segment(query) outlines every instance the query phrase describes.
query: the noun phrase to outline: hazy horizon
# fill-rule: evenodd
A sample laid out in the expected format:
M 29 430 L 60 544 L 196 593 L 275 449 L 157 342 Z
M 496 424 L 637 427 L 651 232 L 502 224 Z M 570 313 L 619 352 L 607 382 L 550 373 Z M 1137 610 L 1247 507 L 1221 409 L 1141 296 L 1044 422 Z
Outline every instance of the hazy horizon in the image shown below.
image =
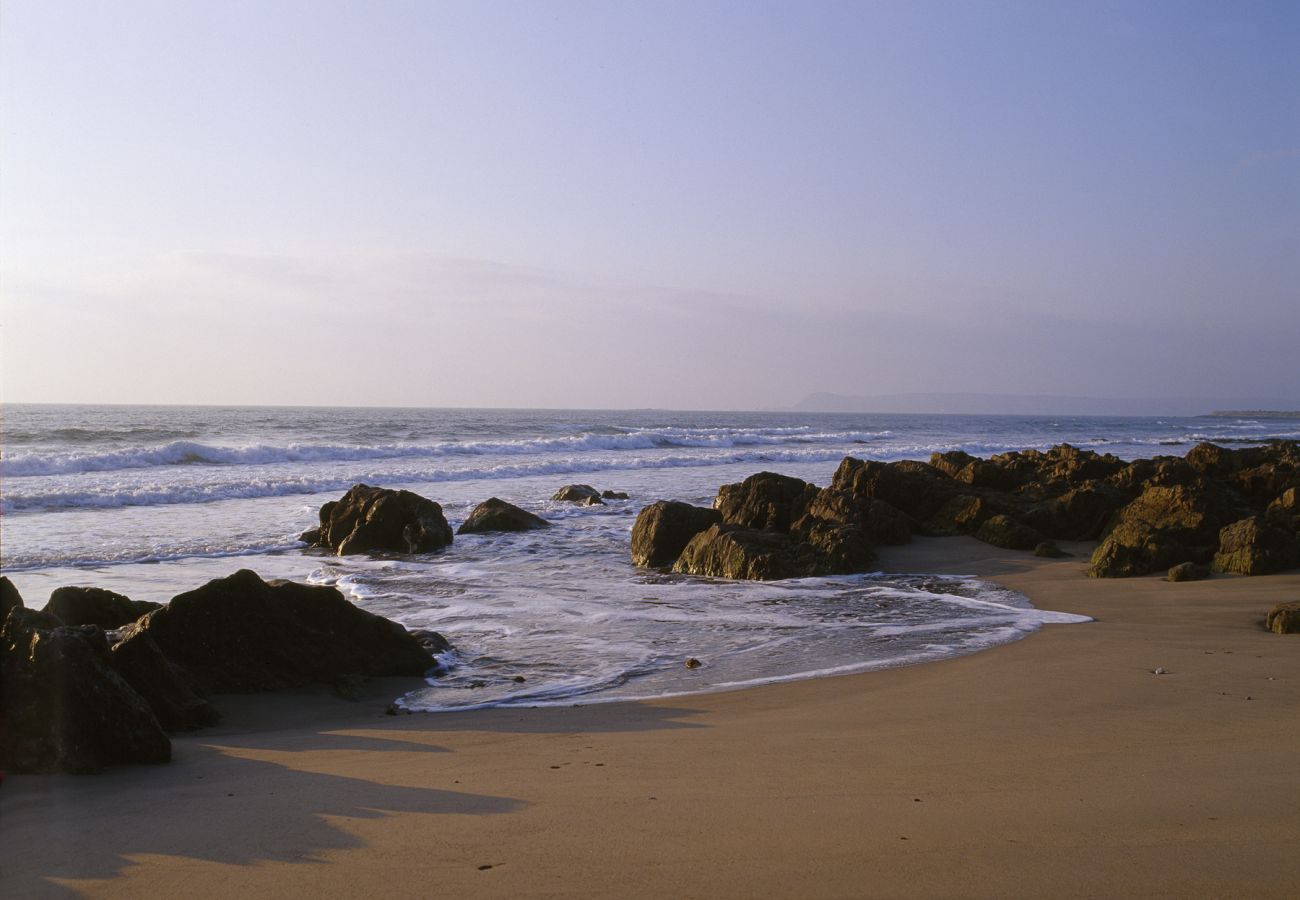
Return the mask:
M 852 397 L 950 393 L 1087 398 L 1278 398 L 1300 409 L 1295 347 L 1300 314 L 1300 5 L 1191 3 L 427 3 L 98 3 L 13 0 L 0 17 L 0 371 L 3 402 L 592 409 L 787 409 L 819 391 Z

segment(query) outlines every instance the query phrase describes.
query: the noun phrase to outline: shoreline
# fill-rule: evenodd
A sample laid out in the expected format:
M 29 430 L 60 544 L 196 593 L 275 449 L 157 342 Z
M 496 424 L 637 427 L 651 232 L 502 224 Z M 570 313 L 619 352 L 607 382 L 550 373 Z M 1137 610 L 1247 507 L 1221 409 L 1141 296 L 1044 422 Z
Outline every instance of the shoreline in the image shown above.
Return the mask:
M 1116 580 L 1085 578 L 1086 556 L 1051 561 L 962 538 L 938 538 L 880 550 L 883 569 L 976 575 L 1027 595 L 1036 608 L 1089 615 L 1095 622 L 1043 628 L 1021 640 L 960 657 L 911 666 L 645 701 L 386 716 L 382 709 L 406 680 L 371 681 L 357 703 L 340 700 L 327 690 L 222 698 L 225 724 L 173 738 L 175 761 L 163 767 L 118 767 L 99 777 L 13 776 L 0 789 L 2 894 L 18 896 L 230 895 L 344 896 L 389 890 L 470 891 L 475 896 L 802 896 L 1290 896 L 1300 884 L 1294 752 L 1300 745 L 1300 640 L 1265 632 L 1260 624 L 1270 604 L 1300 595 L 1300 572 L 1172 584 L 1154 576 Z

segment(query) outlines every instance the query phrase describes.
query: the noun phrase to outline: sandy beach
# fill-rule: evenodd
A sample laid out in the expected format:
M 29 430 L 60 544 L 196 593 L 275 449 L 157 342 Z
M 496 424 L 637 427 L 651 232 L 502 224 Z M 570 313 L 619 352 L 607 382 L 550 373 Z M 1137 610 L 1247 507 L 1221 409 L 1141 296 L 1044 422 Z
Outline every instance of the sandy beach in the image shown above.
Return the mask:
M 160 767 L 121 767 L 99 777 L 12 776 L 0 791 L 0 893 L 7 897 L 71 896 L 852 897 L 1293 897 L 1300 891 L 1300 637 L 1269 635 L 1260 624 L 1270 604 L 1300 596 L 1300 573 L 1172 584 L 1155 577 L 1101 581 L 1084 577 L 1086 545 L 1072 559 L 1048 561 L 957 537 L 885 550 L 886 571 L 976 574 L 1023 592 L 1039 607 L 1093 616 L 1092 624 L 1050 626 L 1022 641 L 947 662 L 726 693 L 573 708 L 386 716 L 383 707 L 405 684 L 374 681 L 360 701 L 348 702 L 325 692 L 221 699 L 225 725 L 174 739 L 174 763 Z

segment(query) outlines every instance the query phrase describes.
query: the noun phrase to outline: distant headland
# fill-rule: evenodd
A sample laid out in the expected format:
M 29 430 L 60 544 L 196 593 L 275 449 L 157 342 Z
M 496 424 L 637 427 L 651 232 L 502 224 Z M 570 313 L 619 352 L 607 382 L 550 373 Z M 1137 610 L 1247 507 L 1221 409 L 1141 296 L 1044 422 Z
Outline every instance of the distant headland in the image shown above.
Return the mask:
M 911 393 L 853 396 L 824 392 L 808 394 L 789 409 L 804 412 L 956 414 L 978 415 L 985 414 L 1067 416 L 1207 416 L 1300 419 L 1300 412 L 1274 412 L 1294 403 L 1294 398 L 1254 397 L 1090 397 L 1084 396 L 974 393 Z M 1205 410 L 1218 406 L 1225 410 L 1207 414 Z
M 1209 413 L 1207 417 L 1234 418 L 1274 419 L 1291 420 L 1300 420 L 1300 411 L 1293 410 L 1289 411 L 1256 409 L 1254 410 L 1217 410 Z

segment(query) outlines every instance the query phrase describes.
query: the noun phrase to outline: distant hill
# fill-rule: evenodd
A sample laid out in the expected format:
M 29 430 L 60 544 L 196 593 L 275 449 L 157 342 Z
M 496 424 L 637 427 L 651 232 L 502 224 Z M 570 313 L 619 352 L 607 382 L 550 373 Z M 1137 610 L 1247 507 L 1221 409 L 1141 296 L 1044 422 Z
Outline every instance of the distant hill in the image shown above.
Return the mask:
M 1225 402 L 1224 398 L 1103 398 L 1057 395 L 1035 395 L 960 393 L 906 393 L 883 395 L 850 396 L 819 391 L 806 396 L 791 408 L 796 411 L 834 412 L 923 413 L 1038 415 L 1087 415 L 1094 416 L 1135 415 L 1200 416 L 1215 405 L 1242 409 L 1256 407 L 1282 407 L 1287 403 L 1253 397 L 1248 401 Z M 1252 411 L 1251 416 L 1263 415 Z
M 1211 417 L 1232 418 L 1269 419 L 1294 420 L 1300 420 L 1300 411 L 1288 411 L 1256 409 L 1252 410 L 1217 410 L 1207 415 Z

